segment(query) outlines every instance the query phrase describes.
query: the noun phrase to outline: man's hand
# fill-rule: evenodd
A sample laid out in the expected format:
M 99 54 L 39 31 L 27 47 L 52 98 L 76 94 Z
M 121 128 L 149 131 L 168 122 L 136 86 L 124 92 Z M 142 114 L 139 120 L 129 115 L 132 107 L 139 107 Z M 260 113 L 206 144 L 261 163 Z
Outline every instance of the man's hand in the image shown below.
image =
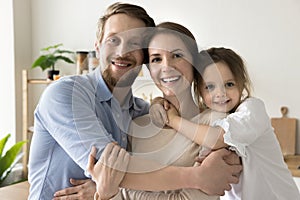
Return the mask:
M 239 179 L 236 175 L 240 173 L 242 169 L 242 165 L 238 164 L 231 165 L 227 164 L 225 160 L 229 157 L 234 153 L 230 151 L 223 148 L 219 150 L 211 152 L 202 162 L 200 166 L 196 167 L 199 173 L 193 173 L 194 178 L 196 186 L 192 188 L 197 188 L 210 195 L 224 195 L 226 190 L 230 190 L 231 188 L 230 184 L 234 184 L 238 183 Z
M 92 180 L 88 179 L 80 180 L 70 179 L 70 183 L 74 186 L 56 192 L 54 195 L 54 196 L 53 200 L 93 200 L 94 194 L 96 191 L 96 185 Z
M 96 150 L 94 146 L 89 156 L 88 171 L 96 182 L 97 186 L 97 192 L 101 200 L 102 199 L 108 199 L 112 197 L 117 194 L 119 190 L 119 186 L 126 172 L 130 157 L 128 152 L 124 149 L 117 145 L 113 143 L 109 143 L 104 150 L 101 156 L 99 161 L 95 164 L 95 160 Z

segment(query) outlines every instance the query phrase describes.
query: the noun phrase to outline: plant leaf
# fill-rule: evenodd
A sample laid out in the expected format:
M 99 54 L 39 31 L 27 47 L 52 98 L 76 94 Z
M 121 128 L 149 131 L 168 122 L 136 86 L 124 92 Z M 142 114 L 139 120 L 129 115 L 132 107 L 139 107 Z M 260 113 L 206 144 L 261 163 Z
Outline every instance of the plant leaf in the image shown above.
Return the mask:
M 32 65 L 32 68 L 41 67 L 43 71 L 48 68 L 52 67 L 55 63 L 58 60 L 51 54 L 47 55 L 42 55 L 38 58 L 35 61 Z
M 6 143 L 9 138 L 11 135 L 10 133 L 5 136 L 5 137 L 0 140 L 0 158 L 2 158 L 2 154 Z
M 67 57 L 63 56 L 57 56 L 57 60 L 60 60 L 58 59 L 63 60 L 68 63 L 74 63 L 74 61 Z
M 32 65 L 32 68 L 41 67 L 41 68 L 44 72 L 45 69 L 52 68 L 54 71 L 55 69 L 55 64 L 58 60 L 62 60 L 68 63 L 75 63 L 72 59 L 65 56 L 62 54 L 74 54 L 74 52 L 69 50 L 62 50 L 57 48 L 61 46 L 64 44 L 55 44 L 57 45 L 49 46 L 47 47 L 42 49 L 42 51 L 46 51 L 44 54 L 40 56 L 36 59 Z
M 23 152 L 19 154 L 18 154 L 14 161 L 8 169 L 4 172 L 0 178 L 0 186 L 1 186 L 3 182 L 8 176 L 17 163 L 20 161 L 24 154 Z
M 69 50 L 63 50 L 57 49 L 56 53 L 61 54 L 67 53 L 68 54 L 74 54 L 74 52 Z
M 10 167 L 14 161 L 17 155 L 21 149 L 24 143 L 28 142 L 26 141 L 21 141 L 12 146 L 0 160 L 0 176 L 2 180 L 2 175 L 4 174 L 6 170 L 10 168 Z
M 51 46 L 46 47 L 41 49 L 41 51 L 49 51 L 51 49 L 55 49 L 63 45 L 61 42 L 60 44 L 58 44 Z

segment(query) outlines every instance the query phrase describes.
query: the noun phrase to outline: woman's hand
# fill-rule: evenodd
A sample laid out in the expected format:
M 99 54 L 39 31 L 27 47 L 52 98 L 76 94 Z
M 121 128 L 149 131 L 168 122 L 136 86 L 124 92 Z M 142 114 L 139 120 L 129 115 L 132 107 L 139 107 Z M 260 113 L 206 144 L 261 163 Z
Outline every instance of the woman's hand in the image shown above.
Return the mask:
M 101 200 L 102 199 L 107 199 L 111 198 L 118 193 L 120 184 L 126 172 L 130 157 L 128 152 L 124 149 L 117 145 L 113 143 L 109 143 L 104 150 L 101 156 L 99 162 L 95 163 L 96 148 L 94 146 L 89 156 L 89 161 L 87 170 L 91 175 L 95 181 L 97 185 L 97 192 Z
M 96 184 L 90 179 L 78 180 L 74 179 L 70 179 L 70 183 L 74 186 L 56 192 L 54 195 L 54 196 L 53 200 L 93 200 L 94 193 L 96 192 Z

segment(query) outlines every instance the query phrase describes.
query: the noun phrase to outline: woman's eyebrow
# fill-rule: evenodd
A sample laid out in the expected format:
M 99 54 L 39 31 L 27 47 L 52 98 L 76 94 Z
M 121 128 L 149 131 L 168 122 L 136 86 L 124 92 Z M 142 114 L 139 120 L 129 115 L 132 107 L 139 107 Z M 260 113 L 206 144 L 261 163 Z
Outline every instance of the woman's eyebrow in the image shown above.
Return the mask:
M 154 53 L 149 55 L 151 56 L 149 57 L 153 56 L 156 57 L 161 55 L 158 53 Z
M 171 51 L 170 52 L 170 53 L 179 52 L 184 52 L 184 50 L 180 49 L 175 49 Z

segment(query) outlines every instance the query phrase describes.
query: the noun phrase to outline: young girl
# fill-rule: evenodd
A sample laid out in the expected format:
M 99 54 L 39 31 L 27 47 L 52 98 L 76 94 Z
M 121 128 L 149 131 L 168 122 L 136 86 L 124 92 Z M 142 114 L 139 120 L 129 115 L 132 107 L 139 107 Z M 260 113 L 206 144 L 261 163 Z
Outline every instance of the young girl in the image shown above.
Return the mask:
M 258 199 L 283 200 L 293 200 L 300 199 L 299 192 L 287 167 L 283 159 L 282 153 L 272 127 L 263 102 L 259 99 L 250 96 L 250 80 L 243 62 L 240 56 L 230 49 L 222 48 L 212 48 L 200 53 L 200 72 L 203 77 L 198 77 L 195 81 L 194 89 L 200 108 L 204 110 L 202 114 L 209 116 L 216 111 L 229 114 L 223 119 L 219 119 L 213 122 L 214 128 L 208 128 L 207 126 L 196 124 L 179 116 L 175 108 L 171 104 L 167 112 L 168 118 L 168 125 L 187 137 L 191 140 L 210 149 L 216 149 L 227 145 L 239 154 L 242 160 L 243 168 L 239 184 L 232 184 L 232 190 L 226 193 L 221 199 L 231 199 L 254 200 Z

